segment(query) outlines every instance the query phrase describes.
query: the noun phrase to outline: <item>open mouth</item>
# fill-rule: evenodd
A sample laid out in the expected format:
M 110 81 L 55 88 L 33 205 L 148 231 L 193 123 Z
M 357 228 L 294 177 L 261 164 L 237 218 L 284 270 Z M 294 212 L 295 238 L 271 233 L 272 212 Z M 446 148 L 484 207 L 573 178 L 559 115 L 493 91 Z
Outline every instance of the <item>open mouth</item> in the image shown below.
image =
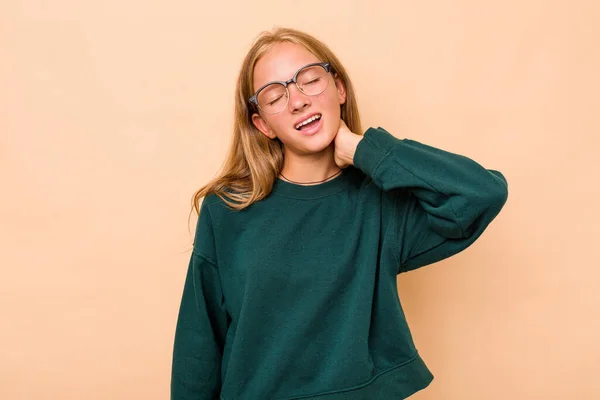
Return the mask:
M 316 114 L 311 117 L 301 122 L 295 126 L 295 129 L 299 131 L 308 130 L 318 124 L 318 122 L 321 118 L 322 114 Z

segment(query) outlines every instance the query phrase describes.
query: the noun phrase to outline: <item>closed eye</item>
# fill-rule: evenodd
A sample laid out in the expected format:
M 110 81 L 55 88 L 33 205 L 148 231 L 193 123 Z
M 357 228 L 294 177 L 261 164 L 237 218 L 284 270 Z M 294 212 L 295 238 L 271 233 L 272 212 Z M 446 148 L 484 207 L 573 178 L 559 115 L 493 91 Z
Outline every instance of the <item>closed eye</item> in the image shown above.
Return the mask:
M 271 105 L 269 106 L 273 105 L 283 97 L 283 95 L 279 96 L 273 100 L 268 103 L 268 105 Z

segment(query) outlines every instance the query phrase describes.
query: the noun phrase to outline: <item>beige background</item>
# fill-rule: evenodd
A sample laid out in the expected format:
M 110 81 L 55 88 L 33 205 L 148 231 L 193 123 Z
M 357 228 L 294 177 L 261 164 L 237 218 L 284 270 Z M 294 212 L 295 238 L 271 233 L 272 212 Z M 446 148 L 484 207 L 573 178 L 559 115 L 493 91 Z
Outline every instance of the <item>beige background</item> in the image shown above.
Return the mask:
M 190 194 L 218 171 L 229 143 L 234 82 L 241 60 L 255 35 L 277 24 L 304 29 L 327 42 L 344 62 L 354 80 L 365 126 L 383 126 L 399 137 L 408 137 L 468 156 L 507 175 L 510 194 L 505 209 L 473 247 L 449 260 L 398 277 L 399 290 L 418 347 L 437 379 L 414 400 L 455 399 L 600 399 L 600 313 L 598 240 L 600 236 L 599 124 L 599 7 L 579 1 L 304 1 L 300 2 L 272 1 L 62 1 L 4 0 L 0 6 L 0 316 L 0 399 L 167 399 L 175 321 L 192 241 L 187 224 Z

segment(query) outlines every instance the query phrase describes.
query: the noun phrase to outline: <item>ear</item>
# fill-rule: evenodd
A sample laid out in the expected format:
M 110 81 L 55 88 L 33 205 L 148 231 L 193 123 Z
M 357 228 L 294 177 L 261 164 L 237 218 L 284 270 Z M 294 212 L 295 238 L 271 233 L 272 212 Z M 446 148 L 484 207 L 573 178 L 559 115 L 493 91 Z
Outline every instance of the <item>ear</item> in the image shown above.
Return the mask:
M 338 94 L 338 97 L 340 105 L 346 104 L 345 103 L 347 94 L 345 86 L 340 77 L 336 74 L 335 74 L 334 78 Z
M 252 120 L 253 125 L 262 133 L 266 136 L 271 139 L 275 139 L 276 137 L 275 133 L 272 130 L 268 124 L 264 119 L 264 118 L 257 113 L 253 113 L 251 118 Z

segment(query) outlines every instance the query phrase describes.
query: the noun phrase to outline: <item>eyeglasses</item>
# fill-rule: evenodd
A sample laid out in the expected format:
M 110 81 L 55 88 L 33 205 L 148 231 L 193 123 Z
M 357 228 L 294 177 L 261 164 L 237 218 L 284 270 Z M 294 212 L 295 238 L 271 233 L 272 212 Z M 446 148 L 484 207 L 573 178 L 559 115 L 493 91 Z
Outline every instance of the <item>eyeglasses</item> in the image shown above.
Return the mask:
M 288 85 L 293 82 L 302 93 L 312 96 L 319 95 L 325 91 L 329 82 L 328 75 L 332 70 L 329 62 L 324 62 L 320 63 L 312 63 L 304 66 L 297 71 L 292 78 L 286 81 L 275 81 L 267 83 L 257 90 L 255 94 L 248 100 L 250 104 L 257 107 L 264 112 L 268 114 L 276 114 L 282 111 L 288 105 L 289 99 L 289 94 Z

